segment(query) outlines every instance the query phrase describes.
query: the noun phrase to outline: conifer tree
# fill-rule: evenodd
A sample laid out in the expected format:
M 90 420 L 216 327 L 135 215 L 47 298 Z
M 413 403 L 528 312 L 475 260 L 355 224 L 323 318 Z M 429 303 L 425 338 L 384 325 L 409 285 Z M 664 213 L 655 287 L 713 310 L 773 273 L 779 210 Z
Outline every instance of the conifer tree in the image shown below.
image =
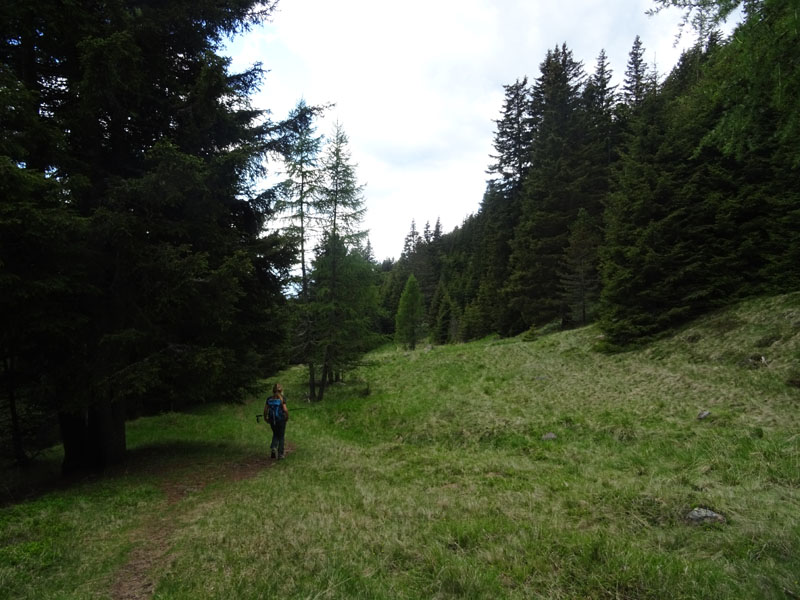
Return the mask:
M 582 94 L 585 75 L 581 63 L 574 59 L 572 53 L 565 45 L 549 50 L 540 68 L 541 73 L 534 87 L 534 107 L 539 123 L 532 151 L 532 165 L 525 182 L 523 212 L 512 243 L 511 274 L 505 290 L 510 306 L 518 311 L 525 327 L 564 318 L 565 309 L 559 289 L 558 272 L 569 235 L 569 228 L 586 198 L 587 184 L 585 129 L 585 113 L 583 109 Z
M 650 223 L 663 216 L 659 201 L 664 196 L 657 194 L 656 188 L 667 190 L 665 165 L 660 160 L 659 149 L 664 140 L 666 125 L 663 119 L 663 96 L 652 94 L 644 104 L 632 122 L 627 144 L 621 158 L 615 181 L 616 191 L 609 197 L 604 215 L 605 227 L 605 239 L 602 249 L 602 287 L 601 326 L 612 341 L 611 345 L 623 346 L 638 338 L 651 334 L 655 328 L 651 323 L 665 307 L 657 301 L 662 290 L 655 289 L 660 273 L 654 271 L 651 262 L 657 258 L 658 250 L 652 247 L 653 237 Z
M 398 309 L 400 297 L 407 281 L 409 275 L 418 271 L 422 259 L 423 240 L 417 229 L 415 219 L 412 219 L 409 232 L 404 238 L 403 247 L 400 257 L 394 264 L 392 270 L 383 280 L 381 290 L 381 308 L 388 317 L 387 322 L 390 326 L 383 332 L 389 334 L 394 331 L 394 318 Z
M 595 71 L 589 78 L 583 94 L 586 111 L 586 133 L 591 145 L 588 164 L 595 169 L 594 183 L 589 186 L 601 200 L 607 194 L 609 187 L 610 172 L 608 167 L 617 159 L 619 128 L 614 118 L 618 97 L 616 86 L 611 86 L 612 72 L 605 51 L 601 50 L 597 60 Z M 597 202 L 596 206 L 599 210 L 601 203 Z
M 318 248 L 311 275 L 310 292 L 315 328 L 313 337 L 321 355 L 325 360 L 316 399 L 322 401 L 328 383 L 341 380 L 344 372 L 353 367 L 364 353 L 373 348 L 377 338 L 378 298 L 378 283 L 374 267 L 364 256 L 364 249 L 358 246 L 348 248 L 341 237 L 335 238 L 325 233 L 325 238 Z
M 416 279 L 412 273 L 407 280 L 401 296 L 396 317 L 395 330 L 395 338 L 397 343 L 403 345 L 411 350 L 415 349 L 417 344 L 422 338 L 425 313 L 421 291 Z
M 432 342 L 439 344 L 443 344 L 456 340 L 458 329 L 458 320 L 457 307 L 451 299 L 444 281 L 445 280 L 440 278 L 428 308 L 427 314 L 428 314 L 427 324 L 432 334 Z
M 381 310 L 384 316 L 384 324 L 381 331 L 385 334 L 390 335 L 394 333 L 395 316 L 397 312 L 400 297 L 408 277 L 411 272 L 407 260 L 401 259 L 392 263 L 390 268 L 384 275 L 381 283 L 380 296 L 380 302 Z
M 438 308 L 437 317 L 433 329 L 433 342 L 437 344 L 446 344 L 450 342 L 456 341 L 460 325 L 458 317 L 456 313 L 457 308 L 451 300 L 449 295 L 445 294 L 440 303 Z
M 404 239 L 403 249 L 401 254 L 401 258 L 404 258 L 409 261 L 415 254 L 418 248 L 423 242 L 423 240 L 416 227 L 416 223 L 414 219 L 412 220 L 409 232 Z
M 442 303 L 448 295 L 444 281 L 441 277 L 438 282 L 428 308 L 428 324 L 432 329 L 436 327 L 439 311 Z
M 293 125 L 284 158 L 287 179 L 281 185 L 281 197 L 276 208 L 288 219 L 287 233 L 298 244 L 300 252 L 300 298 L 307 298 L 308 279 L 307 274 L 308 246 L 318 228 L 314 226 L 318 217 L 321 180 L 320 157 L 323 137 L 315 135 L 316 129 L 313 121 L 321 109 L 309 106 L 301 99 L 290 114 L 290 120 Z
M 511 240 L 521 215 L 522 185 L 531 167 L 532 151 L 537 121 L 532 102 L 531 90 L 526 77 L 512 84 L 504 86 L 505 98 L 500 119 L 496 120 L 496 129 L 493 145 L 497 154 L 490 157 L 496 161 L 488 168 L 488 172 L 497 176 L 489 182 L 481 204 L 481 214 L 484 226 L 484 234 L 476 242 L 480 244 L 483 266 L 481 279 L 499 292 L 491 296 L 491 302 L 480 304 L 485 311 L 480 320 L 503 333 L 517 333 L 516 315 L 510 311 L 508 301 L 500 292 L 507 282 L 510 272 Z
M 346 309 L 346 305 L 354 301 L 347 295 L 354 290 L 348 290 L 345 275 L 349 266 L 346 260 L 354 256 L 354 250 L 365 264 L 359 253 L 367 233 L 359 228 L 365 211 L 362 186 L 358 184 L 354 165 L 350 155 L 348 138 L 340 124 L 336 123 L 323 160 L 323 178 L 319 206 L 321 223 L 325 232 L 322 242 L 318 250 L 318 263 L 324 256 L 326 284 L 317 288 L 326 290 L 324 294 L 318 292 L 313 300 L 316 323 L 316 361 L 322 368 L 319 389 L 310 388 L 310 396 L 323 401 L 327 382 L 350 362 L 351 357 L 347 349 L 348 321 L 352 316 Z M 319 281 L 320 271 L 318 266 L 316 277 Z
M 258 66 L 238 74 L 228 72 L 230 61 L 217 54 L 224 36 L 238 32 L 269 16 L 273 2 L 197 3 L 168 7 L 153 5 L 141 10 L 113 0 L 99 5 L 74 4 L 66 12 L 58 3 L 24 3 L 0 14 L 3 94 L 15 89 L 13 118 L 2 125 L 13 129 L 10 139 L 27 140 L 21 147 L 4 149 L 3 169 L 16 173 L 4 181 L 27 184 L 17 188 L 14 211 L 38 205 L 39 223 L 63 217 L 63 233 L 44 241 L 40 254 L 76 259 L 52 280 L 54 296 L 42 295 L 36 308 L 47 319 L 29 327 L 49 329 L 58 351 L 34 360 L 43 389 L 25 388 L 25 403 L 36 394 L 59 419 L 64 450 L 64 471 L 104 467 L 125 457 L 125 413 L 174 407 L 189 402 L 238 398 L 270 364 L 280 361 L 282 290 L 292 252 L 278 235 L 260 235 L 272 206 L 273 194 L 256 192 L 251 182 L 262 173 L 265 154 L 280 150 L 281 129 L 249 105 L 249 98 L 264 72 Z M 16 266 L 11 247 L 3 230 L 0 263 Z M 17 356 L 14 369 L 28 370 L 32 357 Z M 18 272 L 27 287 L 41 276 Z M 56 296 L 60 310 L 42 311 Z M 31 183 L 46 180 L 51 192 Z M 22 306 L 2 306 L 15 314 Z
M 375 257 L 373 248 L 370 239 L 368 238 L 364 247 L 361 253 L 365 260 L 372 264 L 377 266 L 377 262 Z
M 317 136 L 314 120 L 322 109 L 309 106 L 301 99 L 290 114 L 290 119 L 293 126 L 284 159 L 287 179 L 280 186 L 281 194 L 277 208 L 289 222 L 286 230 L 288 235 L 299 247 L 299 296 L 295 305 L 296 338 L 293 358 L 308 364 L 310 394 L 314 397 L 316 376 L 313 358 L 314 349 L 312 312 L 309 306 L 309 249 L 315 236 L 319 234 L 320 194 L 322 183 L 320 159 L 323 136 Z
M 647 66 L 645 62 L 644 55 L 645 50 L 638 34 L 634 40 L 632 47 L 629 53 L 629 57 L 625 73 L 625 79 L 623 85 L 623 97 L 626 103 L 631 109 L 635 109 L 641 105 L 644 100 L 647 84 Z
M 501 119 L 495 120 L 496 128 L 493 145 L 497 154 L 490 157 L 496 161 L 490 165 L 487 172 L 498 176 L 497 187 L 506 192 L 512 192 L 519 189 L 531 164 L 531 147 L 535 133 L 536 121 L 531 104 L 531 92 L 526 76 L 521 80 L 516 80 L 514 84 L 504 85 L 505 95 Z
M 564 301 L 567 307 L 569 321 L 585 326 L 593 316 L 594 308 L 599 296 L 598 251 L 600 237 L 586 209 L 581 208 L 575 221 L 571 227 L 568 245 L 566 249 L 561 274 L 561 285 L 564 295 Z
M 679 35 L 687 24 L 693 28 L 697 34 L 699 43 L 705 42 L 710 34 L 734 12 L 742 5 L 745 16 L 749 19 L 755 16 L 757 11 L 763 6 L 765 0 L 654 0 L 657 7 L 647 12 L 650 14 L 655 14 L 669 7 L 676 7 L 684 10 L 684 15 L 680 25 Z
M 702 203 L 690 189 L 696 185 L 699 165 L 690 150 L 700 141 L 702 125 L 697 119 L 686 119 L 683 101 L 676 101 L 693 86 L 695 79 L 690 76 L 701 53 L 698 47 L 686 53 L 660 90 L 648 93 L 630 122 L 627 147 L 622 157 L 615 187 L 605 213 L 606 241 L 604 246 L 602 308 L 601 324 L 611 345 L 623 346 L 651 336 L 709 307 L 711 287 L 708 283 L 711 272 L 709 260 L 717 243 L 713 230 L 715 200 L 713 195 L 703 197 Z
M 320 191 L 319 209 L 321 222 L 325 231 L 336 237 L 340 237 L 345 244 L 350 247 L 358 246 L 367 234 L 360 226 L 366 210 L 364 206 L 363 186 L 359 185 L 356 174 L 356 165 L 353 163 L 349 148 L 349 140 L 341 124 L 337 122 L 334 126 L 333 134 L 328 144 L 323 161 L 323 182 Z
M 439 216 L 437 218 L 432 235 L 432 243 L 436 244 L 436 243 L 440 242 L 443 235 L 441 221 Z
M 745 294 L 796 289 L 800 279 L 798 234 L 800 223 L 796 187 L 789 182 L 798 165 L 797 135 L 783 135 L 798 124 L 797 102 L 787 102 L 786 90 L 800 88 L 800 76 L 785 62 L 799 42 L 796 11 L 783 0 L 746 3 L 746 22 L 736 30 L 736 43 L 720 43 L 718 36 L 709 36 L 684 54 L 657 94 L 649 91 L 631 125 L 629 142 L 620 164 L 617 190 L 608 206 L 603 266 L 602 327 L 611 345 L 624 346 L 654 335 L 700 313 Z M 730 2 L 683 3 L 675 1 L 668 4 L 705 8 L 716 17 L 727 12 Z
M 752 0 L 745 3 L 746 22 L 736 29 L 734 44 L 708 29 L 663 81 L 646 66 L 640 37 L 634 41 L 620 95 L 611 84 L 611 70 L 602 51 L 593 74 L 585 81 L 565 45 L 547 53 L 529 105 L 532 132 L 528 168 L 521 187 L 519 216 L 511 225 L 510 260 L 504 263 L 498 242 L 513 180 L 504 150 L 513 146 L 498 143 L 491 168 L 493 175 L 479 212 L 442 238 L 441 271 L 427 314 L 435 339 L 443 339 L 438 316 L 446 294 L 458 315 L 460 339 L 472 339 L 490 329 L 512 334 L 523 326 L 559 319 L 565 324 L 593 319 L 596 296 L 595 251 L 599 250 L 601 274 L 600 322 L 610 346 L 623 346 L 647 338 L 739 295 L 796 289 L 800 280 L 800 205 L 794 179 L 800 160 L 800 120 L 796 99 L 800 93 L 800 73 L 791 62 L 799 43 L 796 11 L 788 0 Z M 712 23 L 740 2 L 723 0 L 658 0 L 659 4 L 705 11 Z M 410 247 L 393 271 L 395 290 L 406 279 L 412 263 L 424 262 L 424 253 Z M 494 287 L 503 268 L 508 268 L 507 284 L 498 292 Z M 602 220 L 605 237 L 600 245 L 597 235 Z M 499 321 L 497 306 L 510 308 Z M 510 130 L 499 126 L 498 141 Z

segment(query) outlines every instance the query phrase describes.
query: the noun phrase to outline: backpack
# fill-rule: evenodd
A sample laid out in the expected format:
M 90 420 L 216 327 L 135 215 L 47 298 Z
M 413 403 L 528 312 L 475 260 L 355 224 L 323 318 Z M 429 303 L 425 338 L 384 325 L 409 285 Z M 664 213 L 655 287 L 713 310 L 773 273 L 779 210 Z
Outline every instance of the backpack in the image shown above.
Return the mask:
M 267 401 L 267 422 L 271 424 L 276 424 L 285 420 L 286 416 L 282 408 L 282 401 L 278 398 L 269 398 Z

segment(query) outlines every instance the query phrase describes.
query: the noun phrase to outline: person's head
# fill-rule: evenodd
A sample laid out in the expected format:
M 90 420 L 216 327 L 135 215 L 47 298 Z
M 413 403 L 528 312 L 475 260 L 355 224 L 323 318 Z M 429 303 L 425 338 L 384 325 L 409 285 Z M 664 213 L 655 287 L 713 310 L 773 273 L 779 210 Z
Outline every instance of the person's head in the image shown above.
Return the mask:
M 274 396 L 278 396 L 283 397 L 283 388 L 281 384 L 279 383 L 275 383 L 272 389 L 272 392 Z

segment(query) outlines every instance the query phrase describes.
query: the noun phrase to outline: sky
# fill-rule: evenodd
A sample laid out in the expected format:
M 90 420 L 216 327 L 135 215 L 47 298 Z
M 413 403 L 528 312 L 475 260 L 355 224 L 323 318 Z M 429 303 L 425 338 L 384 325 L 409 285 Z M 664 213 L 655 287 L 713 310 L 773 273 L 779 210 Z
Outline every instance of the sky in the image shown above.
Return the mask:
M 232 71 L 240 71 L 260 61 L 268 72 L 252 104 L 271 111 L 273 120 L 284 119 L 302 97 L 308 105 L 335 104 L 318 123 L 318 133 L 330 136 L 337 120 L 348 136 L 358 181 L 363 184 L 367 211 L 364 221 L 376 259 L 398 258 L 413 218 L 419 231 L 440 219 L 444 233 L 452 230 L 478 209 L 486 186 L 496 119 L 500 118 L 504 95 L 503 86 L 527 76 L 531 83 L 539 74 L 539 66 L 548 50 L 565 42 L 590 75 L 601 49 L 605 49 L 617 84 L 622 80 L 633 40 L 638 33 L 644 46 L 646 60 L 665 76 L 674 66 L 683 47 L 693 42 L 689 30 L 675 46 L 681 13 L 672 9 L 651 17 L 644 13 L 655 5 L 649 0 L 407 0 L 403 2 L 376 0 L 281 0 L 270 21 L 231 41 L 221 53 L 232 56 Z M 271 166 L 278 178 L 281 164 Z

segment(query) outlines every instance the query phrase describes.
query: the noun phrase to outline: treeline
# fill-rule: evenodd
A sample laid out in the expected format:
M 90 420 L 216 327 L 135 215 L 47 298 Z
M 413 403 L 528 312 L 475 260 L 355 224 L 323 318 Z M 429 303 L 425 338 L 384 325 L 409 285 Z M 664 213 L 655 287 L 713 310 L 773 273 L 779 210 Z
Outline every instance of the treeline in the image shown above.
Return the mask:
M 800 164 L 800 125 L 799 20 L 795 4 L 787 0 L 752 0 L 744 3 L 744 21 L 726 40 L 712 26 L 738 6 L 738 2 L 689 3 L 665 0 L 659 3 L 690 7 L 686 20 L 698 26 L 698 41 L 665 78 L 647 66 L 642 40 L 635 38 L 621 85 L 612 85 L 612 70 L 603 51 L 589 74 L 564 43 L 548 51 L 533 82 L 523 78 L 505 87 L 505 100 L 497 124 L 488 185 L 480 209 L 452 232 L 418 232 L 413 222 L 400 259 L 387 265 L 381 300 L 386 314 L 395 314 L 405 282 L 412 273 L 421 288 L 428 331 L 435 342 L 467 340 L 491 334 L 512 335 L 545 327 L 568 327 L 598 320 L 608 348 L 618 348 L 647 339 L 694 316 L 746 295 L 800 288 L 800 198 L 797 183 Z
M 727 41 L 706 27 L 740 4 L 735 1 L 657 0 L 699 10 L 700 41 L 665 78 L 647 68 L 639 38 L 633 44 L 622 86 L 613 86 L 611 68 L 602 51 L 590 75 L 565 44 L 548 51 L 537 78 L 508 84 L 496 132 L 488 186 L 480 210 L 452 232 L 413 223 L 399 260 L 376 264 L 361 225 L 364 200 L 341 126 L 326 140 L 315 132 L 314 120 L 325 109 L 300 103 L 286 120 L 275 122 L 248 101 L 264 74 L 260 65 L 236 74 L 218 52 L 224 39 L 270 17 L 276 3 L 238 0 L 151 4 L 117 0 L 91 5 L 42 1 L 12 4 L 0 10 L 0 404 L 0 435 L 19 463 L 60 436 L 66 471 L 103 467 L 123 459 L 126 417 L 204 402 L 239 399 L 263 377 L 290 362 L 308 365 L 308 397 L 317 400 L 365 351 L 389 336 L 412 347 L 423 335 L 438 343 L 599 321 L 609 346 L 626 346 L 743 295 L 800 288 L 800 205 L 796 183 L 800 159 L 798 15 L 790 0 L 747 0 L 744 22 Z M 287 180 L 272 190 L 259 189 L 269 158 L 284 158 Z

